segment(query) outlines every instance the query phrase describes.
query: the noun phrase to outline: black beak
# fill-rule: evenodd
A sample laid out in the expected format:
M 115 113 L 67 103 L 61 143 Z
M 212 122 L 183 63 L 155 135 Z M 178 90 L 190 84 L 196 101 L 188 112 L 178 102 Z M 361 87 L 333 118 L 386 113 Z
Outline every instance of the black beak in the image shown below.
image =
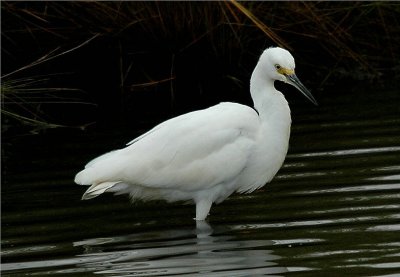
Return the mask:
M 286 75 L 287 82 L 295 87 L 305 96 L 314 104 L 318 106 L 318 104 L 314 97 L 313 97 L 311 93 L 301 82 L 295 74 L 289 74 L 291 75 Z

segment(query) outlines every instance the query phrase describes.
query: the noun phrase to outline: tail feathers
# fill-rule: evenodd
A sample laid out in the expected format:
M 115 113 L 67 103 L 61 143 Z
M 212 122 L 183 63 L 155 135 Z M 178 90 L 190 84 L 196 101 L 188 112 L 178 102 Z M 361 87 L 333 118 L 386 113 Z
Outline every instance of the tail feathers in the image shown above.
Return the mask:
M 109 152 L 100 156 L 96 158 L 95 158 L 85 165 L 85 168 L 88 168 L 93 166 L 99 162 L 104 161 L 112 157 L 116 154 L 120 152 L 120 150 L 115 150 L 110 152 Z
M 83 193 L 82 200 L 86 200 L 94 198 L 111 188 L 119 182 L 103 182 L 105 183 L 96 184 L 92 185 L 84 194 Z
M 91 185 L 96 183 L 100 183 L 104 180 L 108 180 L 113 179 L 112 175 L 113 176 L 119 167 L 118 166 L 119 164 L 115 165 L 117 160 L 122 160 L 113 158 L 121 151 L 119 150 L 115 150 L 98 157 L 89 162 L 85 167 L 85 169 L 81 171 L 76 175 L 75 179 L 75 183 L 82 185 Z
M 76 184 L 84 185 L 88 185 L 92 184 L 96 182 L 95 180 L 98 178 L 98 174 L 97 171 L 91 168 L 86 168 L 78 173 L 75 177 L 75 180 L 74 180 Z

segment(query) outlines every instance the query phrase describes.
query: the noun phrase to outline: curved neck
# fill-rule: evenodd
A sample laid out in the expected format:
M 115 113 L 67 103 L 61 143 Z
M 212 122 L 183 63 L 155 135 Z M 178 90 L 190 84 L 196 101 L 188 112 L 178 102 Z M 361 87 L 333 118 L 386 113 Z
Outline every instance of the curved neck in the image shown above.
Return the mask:
M 266 74 L 258 64 L 253 72 L 250 82 L 250 90 L 254 105 L 254 108 L 257 110 L 262 121 L 266 122 L 277 121 L 284 121 L 288 118 L 290 123 L 290 110 L 287 102 L 282 93 L 276 90 L 274 86 L 274 80 L 266 76 Z

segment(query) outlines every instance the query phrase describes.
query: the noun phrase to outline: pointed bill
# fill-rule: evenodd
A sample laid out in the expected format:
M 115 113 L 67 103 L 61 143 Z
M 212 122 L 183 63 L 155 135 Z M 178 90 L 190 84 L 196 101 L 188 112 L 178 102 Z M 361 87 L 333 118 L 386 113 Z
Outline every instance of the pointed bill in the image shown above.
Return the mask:
M 287 82 L 295 87 L 305 96 L 314 104 L 318 106 L 318 104 L 314 97 L 312 95 L 310 91 L 305 87 L 294 73 L 286 75 Z

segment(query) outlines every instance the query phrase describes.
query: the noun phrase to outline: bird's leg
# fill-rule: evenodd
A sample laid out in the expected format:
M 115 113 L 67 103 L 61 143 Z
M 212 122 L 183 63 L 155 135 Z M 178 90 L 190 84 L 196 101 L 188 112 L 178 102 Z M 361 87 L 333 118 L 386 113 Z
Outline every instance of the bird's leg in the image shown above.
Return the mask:
M 213 202 L 207 199 L 202 199 L 196 202 L 196 218 L 193 219 L 197 220 L 205 220 L 210 210 L 212 203 Z

